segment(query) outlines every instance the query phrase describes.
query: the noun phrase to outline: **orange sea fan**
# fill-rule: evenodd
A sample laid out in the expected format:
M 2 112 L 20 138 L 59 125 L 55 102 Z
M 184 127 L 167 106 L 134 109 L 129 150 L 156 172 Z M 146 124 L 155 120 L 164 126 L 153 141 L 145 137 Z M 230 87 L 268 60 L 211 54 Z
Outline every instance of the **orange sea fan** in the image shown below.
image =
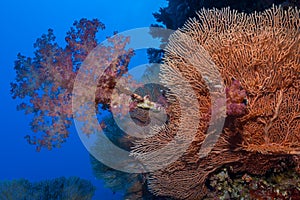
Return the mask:
M 247 171 L 251 173 L 262 174 L 282 160 L 298 156 L 300 152 L 300 92 L 299 88 L 300 78 L 300 28 L 299 8 L 285 10 L 274 6 L 272 8 L 260 13 L 246 14 L 225 8 L 220 10 L 215 9 L 209 10 L 204 9 L 197 13 L 198 18 L 189 19 L 184 27 L 173 34 L 168 45 L 162 68 L 162 81 L 167 87 L 178 84 L 174 82 L 176 76 L 182 76 L 190 85 L 196 95 L 198 107 L 190 116 L 200 118 L 198 128 L 193 140 L 184 154 L 175 162 L 162 169 L 150 173 L 148 180 L 150 190 L 156 195 L 184 199 L 199 199 L 206 195 L 207 189 L 204 184 L 207 177 L 217 169 L 224 165 L 231 165 L 234 172 Z M 224 82 L 225 87 L 229 88 L 235 80 L 239 81 L 242 89 L 246 91 L 245 112 L 240 116 L 226 116 L 225 124 L 221 131 L 221 136 L 207 156 L 201 158 L 198 153 L 205 138 L 209 136 L 208 129 L 209 121 L 207 117 L 211 117 L 211 107 L 215 102 L 211 102 L 211 94 L 209 90 L 214 87 L 219 88 L 216 84 L 217 75 L 207 69 L 208 65 L 216 67 Z M 188 127 L 191 122 L 187 118 L 185 122 L 178 120 L 185 110 L 180 110 L 179 102 L 174 99 L 168 109 L 170 120 L 163 129 L 158 129 L 156 135 L 137 142 L 132 151 L 134 156 L 139 159 L 139 153 L 145 153 L 160 148 L 173 139 L 177 132 L 180 123 L 186 123 Z M 175 87 L 168 97 L 175 99 L 179 97 L 184 91 Z M 221 95 L 222 91 L 216 89 L 214 95 Z M 210 120 L 217 121 L 223 116 L 218 116 Z M 201 69 L 202 75 L 197 72 L 197 67 Z M 221 112 L 224 107 L 217 107 Z

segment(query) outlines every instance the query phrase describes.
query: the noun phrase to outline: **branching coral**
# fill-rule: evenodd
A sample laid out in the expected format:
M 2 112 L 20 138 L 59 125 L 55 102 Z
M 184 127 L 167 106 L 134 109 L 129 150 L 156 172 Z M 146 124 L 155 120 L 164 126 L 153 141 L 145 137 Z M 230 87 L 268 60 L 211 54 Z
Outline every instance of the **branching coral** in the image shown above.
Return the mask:
M 206 193 L 205 180 L 215 170 L 226 164 L 231 166 L 234 172 L 245 171 L 256 174 L 263 174 L 282 160 L 296 158 L 300 152 L 300 106 L 300 92 L 299 88 L 300 76 L 300 28 L 299 10 L 290 8 L 284 11 L 281 7 L 273 7 L 263 12 L 250 14 L 239 13 L 228 8 L 220 10 L 215 9 L 209 10 L 204 9 L 197 13 L 197 18 L 190 19 L 183 28 L 175 32 L 171 37 L 164 60 L 163 71 L 168 77 L 162 78 L 167 87 L 176 84 L 176 77 L 180 76 L 187 80 L 195 93 L 199 107 L 195 112 L 190 112 L 190 117 L 196 117 L 200 118 L 196 135 L 185 153 L 175 162 L 166 167 L 151 173 L 148 178 L 148 184 L 151 191 L 155 194 L 161 196 L 168 196 L 181 199 L 201 199 Z M 227 89 L 227 115 L 221 136 L 210 153 L 205 157 L 201 157 L 198 153 L 208 135 L 209 118 L 213 115 L 211 109 L 213 105 L 209 91 L 213 87 L 219 88 L 219 84 L 211 86 L 206 83 L 214 83 L 215 74 L 209 74 L 211 80 L 207 80 L 206 73 L 209 73 L 206 67 L 212 64 L 210 58 L 220 73 Z M 133 155 L 140 159 L 139 153 L 146 153 L 161 148 L 174 139 L 177 133 L 182 113 L 187 111 L 182 109 L 175 99 L 167 109 L 170 119 L 165 128 L 156 130 L 156 135 L 137 142 L 133 150 Z M 167 95 L 170 99 L 174 99 L 184 92 L 176 87 Z M 183 122 L 192 127 L 191 120 L 187 119 Z M 203 73 L 201 77 L 197 70 L 198 66 Z M 195 109 L 198 105 L 191 105 Z M 215 107 L 221 110 L 225 108 Z
M 66 46 L 62 47 L 55 41 L 53 30 L 49 29 L 47 33 L 38 38 L 34 46 L 36 50 L 33 58 L 24 56 L 19 54 L 15 63 L 16 77 L 15 81 L 11 85 L 11 89 L 12 97 L 23 99 L 22 103 L 18 106 L 18 110 L 25 110 L 25 114 L 33 114 L 33 118 L 30 125 L 34 135 L 25 137 L 29 143 L 36 146 L 37 152 L 44 148 L 52 149 L 54 147 L 60 147 L 69 135 L 68 129 L 71 125 L 73 116 L 72 107 L 72 93 L 74 86 L 75 79 L 78 74 L 79 68 L 89 53 L 97 46 L 98 60 L 95 57 L 95 62 L 99 60 L 98 67 L 107 67 L 103 76 L 99 78 L 93 106 L 101 106 L 105 109 L 109 108 L 112 93 L 117 81 L 123 74 L 127 72 L 129 60 L 133 55 L 133 51 L 124 49 L 129 39 L 122 36 L 116 36 L 107 39 L 107 46 L 98 43 L 96 37 L 97 30 L 105 28 L 104 24 L 95 19 L 93 20 L 82 19 L 79 21 L 75 21 L 66 37 Z M 83 88 L 82 99 L 84 100 L 89 96 Z M 89 127 L 85 129 L 86 134 L 90 133 Z M 86 121 L 86 116 L 82 116 L 81 120 Z M 108 59 L 112 63 L 107 63 Z

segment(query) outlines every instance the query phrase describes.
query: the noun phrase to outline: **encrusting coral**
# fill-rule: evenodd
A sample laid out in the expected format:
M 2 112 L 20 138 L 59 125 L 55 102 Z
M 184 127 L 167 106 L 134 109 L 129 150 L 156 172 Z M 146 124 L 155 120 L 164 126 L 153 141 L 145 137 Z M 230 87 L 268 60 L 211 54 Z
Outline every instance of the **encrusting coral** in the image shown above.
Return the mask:
M 189 19 L 185 26 L 172 35 L 165 54 L 162 77 L 166 87 L 172 85 L 178 76 L 184 77 L 192 88 L 196 96 L 199 109 L 195 112 L 187 111 L 196 114 L 199 119 L 197 133 L 185 153 L 178 160 L 159 170 L 152 172 L 148 175 L 148 188 L 156 195 L 184 199 L 200 199 L 206 195 L 207 189 L 205 182 L 210 174 L 225 165 L 229 165 L 234 173 L 244 171 L 254 174 L 263 174 L 283 161 L 294 162 L 295 166 L 299 165 L 300 140 L 300 29 L 299 9 L 295 8 L 284 9 L 275 6 L 263 12 L 250 14 L 240 13 L 229 8 L 208 10 L 204 9 L 197 13 L 198 18 Z M 220 73 L 226 89 L 227 113 L 221 135 L 208 155 L 203 157 L 199 156 L 199 151 L 207 135 L 212 104 L 206 77 L 200 75 L 197 70 L 198 65 L 205 74 L 207 65 L 214 65 Z M 178 126 L 181 122 L 182 110 L 176 98 L 182 94 L 182 90 L 176 88 L 167 94 L 168 98 L 174 100 L 167 108 L 169 120 L 165 127 L 157 130 L 157 134 L 141 141 L 137 141 L 132 151 L 135 156 L 140 160 L 139 153 L 146 153 L 162 147 L 172 140 L 178 132 Z M 187 118 L 185 122 L 189 127 L 190 123 Z M 209 75 L 214 78 L 214 74 Z

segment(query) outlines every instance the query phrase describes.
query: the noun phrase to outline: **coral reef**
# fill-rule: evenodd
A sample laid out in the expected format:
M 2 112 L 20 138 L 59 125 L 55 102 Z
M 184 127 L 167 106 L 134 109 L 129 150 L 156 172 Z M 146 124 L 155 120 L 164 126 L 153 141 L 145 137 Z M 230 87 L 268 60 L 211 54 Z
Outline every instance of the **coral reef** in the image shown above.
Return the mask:
M 149 109 L 156 107 L 150 102 L 159 102 L 165 108 L 168 115 L 167 122 L 163 128 L 136 134 L 148 137 L 144 139 L 137 139 L 117 129 L 113 123 L 107 120 L 100 124 L 111 141 L 128 151 L 137 159 L 145 159 L 146 154 L 166 146 L 179 133 L 183 137 L 190 137 L 189 130 L 195 128 L 197 132 L 186 152 L 176 161 L 164 168 L 146 174 L 126 174 L 107 167 L 92 159 L 94 170 L 97 177 L 105 180 L 107 186 L 114 191 L 126 190 L 125 199 L 202 199 L 212 189 L 205 184 L 211 179 L 211 186 L 220 187 L 212 175 L 226 165 L 232 174 L 247 173 L 243 179 L 247 182 L 251 182 L 255 176 L 265 174 L 283 163 L 290 163 L 299 173 L 300 169 L 300 140 L 299 135 L 300 127 L 300 92 L 300 57 L 299 8 L 287 8 L 300 3 L 292 1 L 277 1 L 285 7 L 274 7 L 263 12 L 246 14 L 228 8 L 207 10 L 200 8 L 214 6 L 220 8 L 226 5 L 235 5 L 239 11 L 251 12 L 255 10 L 262 10 L 272 4 L 273 0 L 264 0 L 260 4 L 247 1 L 221 1 L 175 1 L 169 1 L 169 7 L 162 9 L 154 16 L 168 28 L 175 29 L 182 27 L 172 35 L 165 54 L 162 77 L 166 92 L 162 95 L 151 87 L 136 92 L 135 98 L 146 97 L 151 106 L 138 103 L 132 105 L 130 116 L 138 125 L 147 125 L 149 118 Z M 71 107 L 73 85 L 80 65 L 93 48 L 97 46 L 96 33 L 99 29 L 104 29 L 104 25 L 97 20 L 82 19 L 74 25 L 67 34 L 65 47 L 61 47 L 57 44 L 52 30 L 38 39 L 35 45 L 36 50 L 33 58 L 23 56 L 19 54 L 15 66 L 17 75 L 11 91 L 13 98 L 25 99 L 17 108 L 34 115 L 31 125 L 33 132 L 40 132 L 42 135 L 25 136 L 29 143 L 35 145 L 37 149 L 59 147 L 68 137 L 73 115 Z M 124 98 L 111 100 L 113 89 L 122 90 L 116 86 L 117 80 L 128 71 L 128 64 L 133 54 L 133 50 L 124 50 L 130 38 L 116 37 L 109 39 L 110 46 L 106 48 L 102 46 L 92 62 L 102 64 L 92 66 L 99 69 L 105 68 L 104 74 L 98 81 L 93 107 L 97 107 L 97 114 L 104 110 L 110 109 L 122 114 L 123 110 L 117 106 Z M 212 121 L 220 121 L 222 117 L 226 117 L 224 126 L 221 131 L 216 130 L 221 136 L 207 156 L 200 156 L 199 152 L 206 138 L 213 134 L 208 130 L 214 104 L 219 112 L 226 110 L 226 116 L 216 115 Z M 215 81 L 198 74 L 195 66 L 200 66 L 202 71 L 215 79 L 216 75 L 206 69 L 216 67 L 224 81 L 225 91 L 220 91 L 220 85 L 214 85 Z M 179 77 L 184 77 L 196 95 L 180 99 L 178 94 L 186 94 L 186 87 L 168 91 L 169 85 L 179 86 Z M 209 92 L 210 88 L 215 88 L 216 95 L 226 94 L 226 107 L 222 107 L 220 102 L 213 102 Z M 265 183 L 256 182 L 257 190 L 247 190 L 255 197 L 266 194 L 259 187 L 266 187 Z M 149 51 L 151 62 L 158 62 L 164 51 Z M 22 194 L 8 194 L 15 185 L 5 184 L 0 187 L 11 189 L 2 190 L 5 195 L 19 195 L 22 200 Z M 26 193 L 30 184 L 25 181 L 26 187 L 18 186 L 18 190 Z M 226 172 L 221 172 L 222 181 L 231 179 Z M 186 110 L 181 110 L 180 100 L 189 105 Z M 83 103 L 89 95 L 81 88 Z M 116 57 L 108 67 L 103 63 Z M 93 127 L 85 127 L 84 132 L 88 134 Z M 154 159 L 154 164 L 159 167 L 162 163 Z M 82 116 L 82 121 L 86 121 L 88 113 Z M 193 118 L 199 118 L 199 123 L 194 124 Z M 174 147 L 171 155 L 179 154 Z M 272 195 L 276 189 L 271 188 L 268 194 Z M 184 122 L 184 131 L 179 125 Z M 288 194 L 298 194 L 296 190 Z M 220 194 L 227 198 L 230 194 Z M 109 155 L 114 152 L 105 152 Z
M 24 179 L 8 181 L 0 181 L 0 199 L 11 200 L 18 200 L 23 199 L 38 200 L 42 199 L 55 200 L 59 199 L 64 200 L 91 200 L 94 194 L 96 188 L 92 185 L 90 181 L 84 180 L 77 177 L 71 177 L 69 178 L 62 177 L 54 179 L 37 182 L 32 183 Z
M 288 159 L 297 166 L 300 147 L 299 134 L 300 129 L 299 106 L 300 92 L 299 88 L 300 78 L 300 55 L 299 10 L 290 8 L 286 10 L 280 7 L 273 7 L 261 13 L 245 14 L 226 8 L 219 10 L 215 9 L 209 10 L 203 9 L 197 13 L 197 18 L 190 19 L 184 26 L 173 34 L 167 47 L 163 68 L 163 81 L 166 87 L 175 83 L 179 74 L 186 79 L 194 91 L 200 106 L 197 114 L 200 119 L 198 131 L 187 151 L 177 161 L 162 169 L 151 173 L 147 176 L 149 190 L 159 196 L 165 196 L 182 199 L 200 199 L 208 193 L 205 183 L 209 175 L 224 165 L 230 165 L 234 173 L 245 171 L 254 174 L 264 174 L 283 160 Z M 243 103 L 243 110 L 236 115 L 227 115 L 221 136 L 210 153 L 205 157 L 200 157 L 198 153 L 204 140 L 207 136 L 208 123 L 207 116 L 211 115 L 211 109 L 210 95 L 204 79 L 197 71 L 196 66 L 200 66 L 202 71 L 206 72 L 206 68 L 213 60 L 227 88 L 233 88 L 238 85 L 238 91 L 232 90 L 228 98 L 233 97 L 235 93 L 241 92 L 235 103 Z M 172 140 L 178 131 L 181 116 L 179 103 L 175 100 L 168 107 L 169 120 L 165 129 L 158 130 L 155 136 L 136 142 L 133 152 L 137 159 L 144 159 L 137 154 L 161 148 Z M 183 91 L 176 89 L 166 95 L 170 99 L 180 96 Z M 187 118 L 185 123 L 192 126 Z
M 251 200 L 262 199 L 293 199 L 295 200 L 300 198 L 300 183 L 299 174 L 292 170 L 288 168 L 288 165 L 283 162 L 281 164 L 281 169 L 276 168 L 277 170 L 270 171 L 265 177 L 245 173 L 243 174 L 232 174 L 229 169 L 223 168 L 217 173 L 211 176 L 208 180 L 208 185 L 210 189 L 206 197 L 202 198 L 205 200 L 214 199 L 226 200 L 224 199 L 247 199 Z

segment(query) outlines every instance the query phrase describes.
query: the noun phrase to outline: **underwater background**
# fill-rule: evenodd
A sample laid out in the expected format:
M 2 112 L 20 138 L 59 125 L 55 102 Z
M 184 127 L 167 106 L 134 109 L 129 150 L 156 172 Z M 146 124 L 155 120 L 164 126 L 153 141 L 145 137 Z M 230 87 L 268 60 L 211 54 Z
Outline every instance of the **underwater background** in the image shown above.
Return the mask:
M 152 24 L 173 30 L 182 27 L 188 18 L 195 16 L 195 12 L 203 8 L 221 8 L 229 6 L 241 12 L 251 13 L 255 11 L 262 11 L 270 7 L 274 4 L 284 7 L 299 7 L 300 2 L 295 0 L 234 1 L 176 0 L 159 0 L 151 1 L 147 0 L 99 1 L 94 0 L 82 1 L 41 1 L 31 0 L 25 1 L 13 0 L 5 2 L 0 2 L 0 17 L 1 21 L 0 42 L 0 89 L 1 93 L 0 116 L 1 131 L 0 150 L 0 200 L 11 199 L 22 199 L 26 197 L 32 199 L 92 199 L 115 200 L 127 198 L 132 199 L 157 199 L 174 199 L 163 195 L 155 197 L 146 188 L 146 182 L 143 176 L 125 175 L 109 169 L 90 156 L 89 152 L 82 143 L 72 122 L 68 129 L 70 133 L 65 142 L 47 149 L 47 144 L 31 138 L 26 135 L 34 135 L 32 121 L 34 116 L 16 109 L 23 102 L 30 102 L 30 97 L 12 99 L 18 91 L 12 91 L 12 85 L 16 80 L 16 60 L 23 60 L 16 56 L 20 53 L 27 57 L 35 57 L 34 51 L 39 47 L 32 46 L 43 34 L 47 34 L 49 28 L 53 30 L 58 45 L 64 47 L 66 43 L 65 37 L 75 20 L 79 21 L 83 18 L 90 20 L 97 19 L 105 25 L 105 29 L 98 31 L 96 38 L 99 43 L 115 33 L 142 27 L 148 27 Z M 300 199 L 300 182 L 298 176 L 292 171 L 288 171 L 286 175 L 270 175 L 265 179 L 258 176 L 249 176 L 245 173 L 231 177 L 229 170 L 225 166 L 216 171 L 214 176 L 211 176 L 205 184 L 212 192 L 207 195 L 206 199 L 239 199 L 240 188 L 246 183 L 253 181 L 258 188 L 263 187 L 271 188 L 272 192 L 253 192 L 254 199 L 269 195 L 270 197 L 278 195 L 278 199 Z M 130 57 L 129 68 L 144 63 L 161 61 L 160 52 L 145 51 Z M 276 163 L 276 170 L 286 171 L 295 166 L 282 163 Z M 133 187 L 131 180 L 137 180 L 143 187 Z M 279 182 L 283 182 L 284 188 L 276 188 Z M 121 131 L 114 130 L 106 130 L 106 134 L 117 132 Z M 292 191 L 287 191 L 289 185 L 295 185 Z M 106 123 L 114 127 L 114 123 L 106 119 Z M 293 158 L 283 158 L 287 163 Z M 123 136 L 117 136 L 116 142 L 120 142 L 119 139 Z M 143 191 L 141 196 L 140 191 L 135 191 L 136 188 Z M 58 184 L 64 189 L 57 189 Z M 17 196 L 9 196 L 12 192 Z M 230 191 L 230 195 L 225 191 Z

